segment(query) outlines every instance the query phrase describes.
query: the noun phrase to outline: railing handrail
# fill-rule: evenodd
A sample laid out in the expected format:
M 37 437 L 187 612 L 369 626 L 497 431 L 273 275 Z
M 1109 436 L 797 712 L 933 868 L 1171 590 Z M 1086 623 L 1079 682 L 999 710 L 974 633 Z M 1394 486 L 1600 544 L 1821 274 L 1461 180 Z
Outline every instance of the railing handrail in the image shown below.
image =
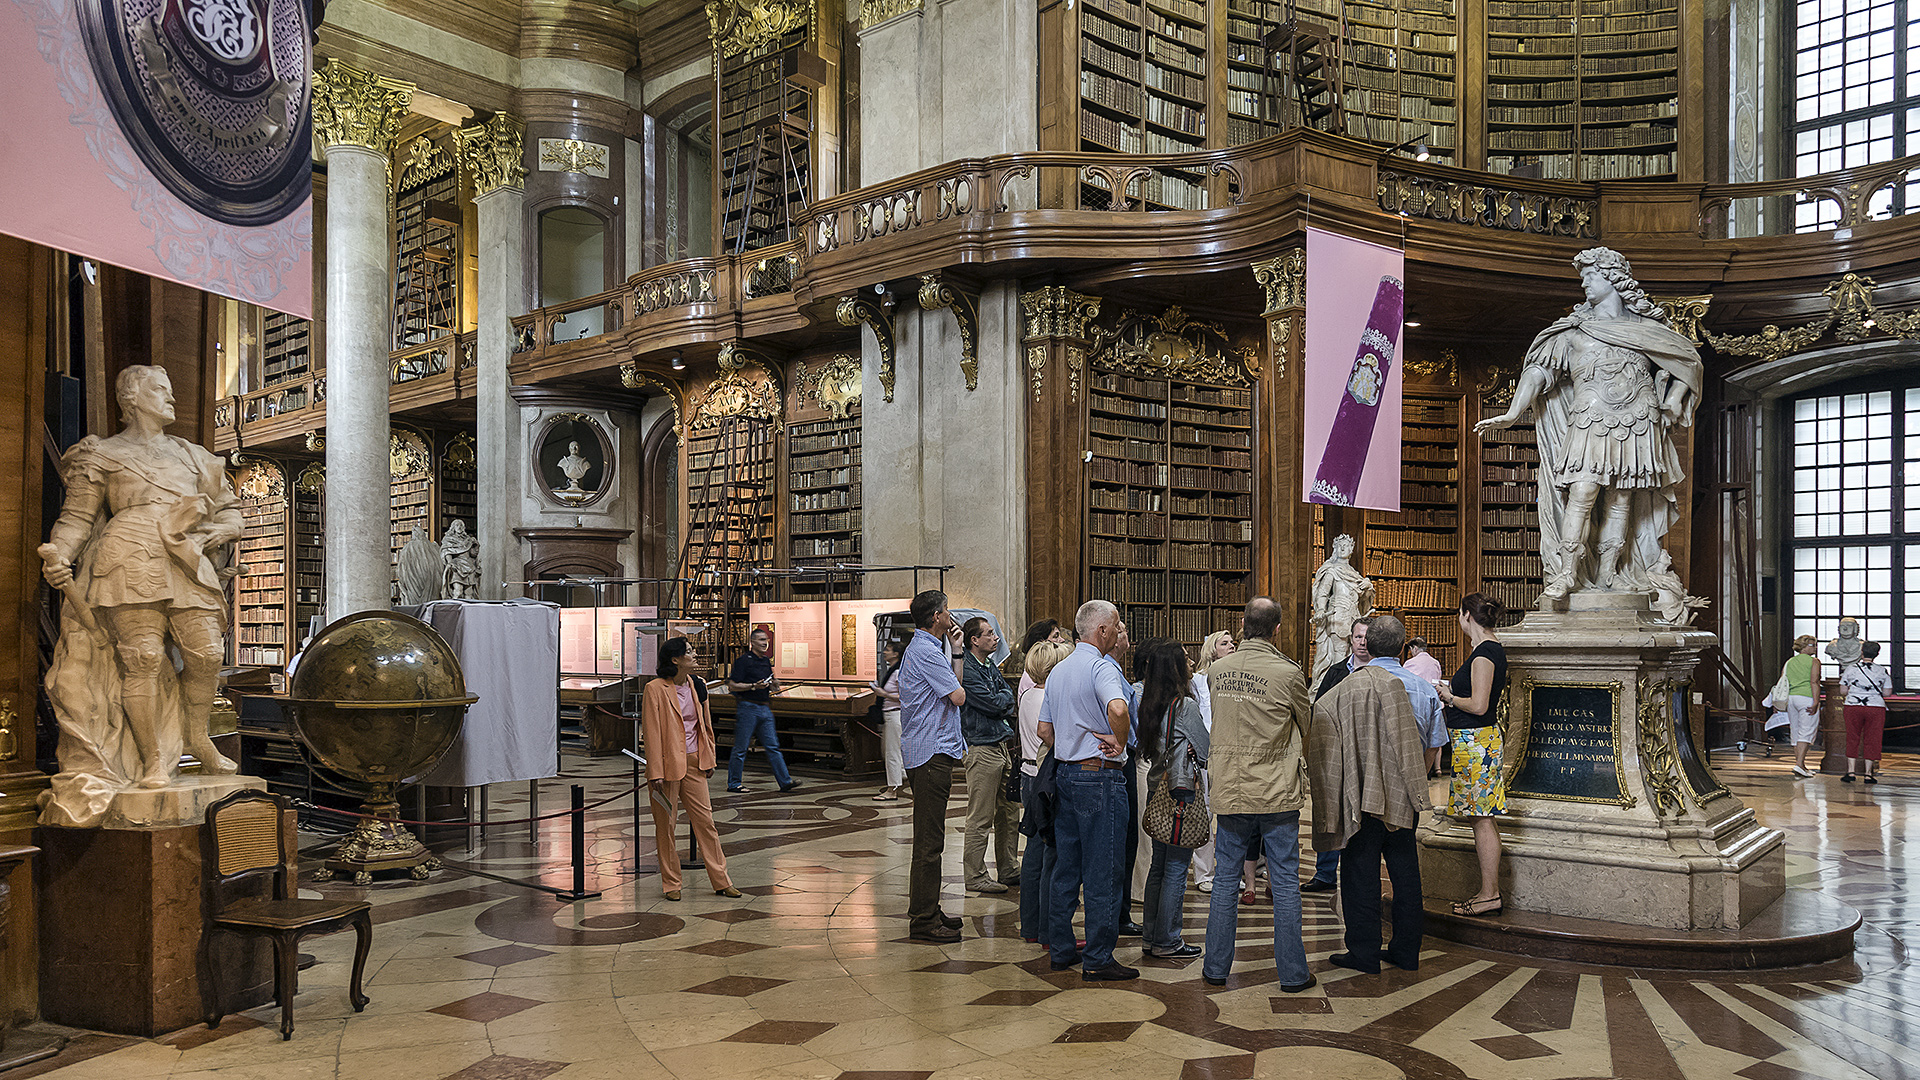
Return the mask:
M 1898 159 L 1803 177 L 1735 183 L 1705 185 L 1701 190 L 1700 198 L 1703 205 L 1719 199 L 1740 199 L 1799 193 L 1803 191 L 1824 190 L 1840 197 L 1852 190 L 1866 196 L 1892 183 L 1897 183 L 1905 173 L 1920 168 L 1920 154 L 1912 154 Z M 1881 180 L 1870 188 L 1865 185 L 1868 180 Z

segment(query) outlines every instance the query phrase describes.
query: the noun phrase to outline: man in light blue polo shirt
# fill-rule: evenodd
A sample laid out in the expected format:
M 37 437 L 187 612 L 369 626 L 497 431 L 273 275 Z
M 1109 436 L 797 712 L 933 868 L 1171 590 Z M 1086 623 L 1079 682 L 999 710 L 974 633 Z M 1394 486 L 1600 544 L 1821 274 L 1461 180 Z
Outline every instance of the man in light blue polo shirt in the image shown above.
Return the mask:
M 1080 640 L 1073 653 L 1050 672 L 1039 724 L 1041 739 L 1052 746 L 1057 760 L 1056 788 L 1059 805 L 1054 827 L 1056 863 L 1049 900 L 1048 938 L 1053 970 L 1064 970 L 1080 962 L 1084 981 L 1115 981 L 1137 978 L 1137 969 L 1120 965 L 1112 958 L 1119 931 L 1122 902 L 1120 879 L 1114 868 L 1123 860 L 1128 819 L 1128 791 L 1122 763 L 1131 732 L 1130 691 L 1117 665 L 1104 656 L 1118 640 L 1121 623 L 1115 606 L 1098 599 L 1081 605 L 1074 623 Z M 1074 951 L 1073 914 L 1085 892 L 1087 946 L 1078 956 Z
M 914 801 L 909 906 L 911 940 L 946 943 L 959 942 L 961 919 L 947 916 L 940 910 L 941 866 L 953 769 L 965 754 L 960 711 L 966 697 L 960 681 L 960 660 L 954 655 L 959 629 L 949 614 L 947 596 L 936 589 L 916 594 L 908 609 L 917 629 L 902 656 L 899 679 L 902 755 Z
M 1368 664 L 1386 669 L 1395 675 L 1406 686 L 1413 709 L 1430 778 L 1438 766 L 1440 748 L 1447 746 L 1450 740 L 1444 719 L 1444 706 L 1432 684 L 1398 660 L 1396 655 L 1373 654 Z M 1381 639 L 1390 641 L 1393 628 L 1405 633 L 1404 624 L 1392 616 L 1375 617 L 1390 620 L 1390 624 Z M 1369 649 L 1371 653 L 1372 628 L 1369 624 Z

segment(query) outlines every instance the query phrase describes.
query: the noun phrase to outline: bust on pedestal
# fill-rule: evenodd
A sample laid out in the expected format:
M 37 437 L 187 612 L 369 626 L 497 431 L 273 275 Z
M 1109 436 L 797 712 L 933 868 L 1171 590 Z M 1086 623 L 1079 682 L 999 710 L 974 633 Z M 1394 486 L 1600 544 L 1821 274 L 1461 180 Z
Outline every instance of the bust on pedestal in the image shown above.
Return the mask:
M 1509 911 L 1619 922 L 1683 931 L 1735 930 L 1778 901 L 1784 892 L 1784 840 L 1716 779 L 1687 722 L 1694 666 L 1714 636 L 1689 626 L 1692 605 L 1664 547 L 1685 472 L 1673 435 L 1690 424 L 1702 384 L 1700 357 L 1635 283 L 1624 257 L 1598 247 L 1576 257 L 1587 300 L 1533 341 L 1511 408 L 1476 425 L 1477 432 L 1506 427 L 1531 410 L 1540 442 L 1539 515 L 1546 582 L 1537 611 L 1500 633 L 1510 672 L 1502 892 Z M 1468 823 L 1439 816 L 1422 829 L 1423 874 L 1429 897 L 1470 897 L 1481 882 Z
M 206 450 L 163 432 L 175 418 L 170 380 L 162 367 L 132 366 L 122 371 L 115 390 L 127 423 L 118 435 L 82 439 L 61 460 L 67 498 L 41 554 L 45 580 L 65 597 L 61 632 L 47 676 L 47 692 L 59 726 L 58 773 L 40 799 L 41 846 L 46 850 L 48 892 L 42 1007 L 48 1019 L 147 1035 L 194 1023 L 202 1014 L 196 966 L 201 888 L 198 833 L 208 805 L 235 790 L 265 786 L 259 779 L 234 776 L 238 766 L 215 750 L 208 729 L 224 647 L 223 588 L 231 545 L 244 525 L 220 461 Z M 198 775 L 179 774 L 183 750 L 198 761 Z

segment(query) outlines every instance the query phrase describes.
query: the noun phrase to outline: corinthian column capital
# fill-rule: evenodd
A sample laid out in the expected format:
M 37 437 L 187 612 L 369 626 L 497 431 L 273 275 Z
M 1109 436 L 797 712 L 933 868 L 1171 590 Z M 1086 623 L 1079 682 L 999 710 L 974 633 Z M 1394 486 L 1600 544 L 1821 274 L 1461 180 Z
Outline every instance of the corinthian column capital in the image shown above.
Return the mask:
M 505 188 L 520 189 L 526 172 L 523 162 L 525 124 L 520 118 L 505 112 L 498 112 L 483 123 L 459 128 L 454 133 L 462 163 L 473 177 L 477 197 Z
M 314 74 L 312 110 L 316 137 L 322 148 L 345 145 L 361 147 L 388 156 L 400 122 L 408 107 L 415 84 L 365 72 L 334 58 Z

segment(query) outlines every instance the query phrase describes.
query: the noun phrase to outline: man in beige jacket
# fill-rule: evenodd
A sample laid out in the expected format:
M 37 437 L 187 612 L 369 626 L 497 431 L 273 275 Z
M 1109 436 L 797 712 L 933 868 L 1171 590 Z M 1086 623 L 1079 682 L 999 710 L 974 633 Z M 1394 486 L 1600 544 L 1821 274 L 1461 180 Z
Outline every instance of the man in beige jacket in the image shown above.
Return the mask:
M 1245 608 L 1242 642 L 1236 652 L 1214 663 L 1208 672 L 1213 711 L 1212 747 L 1208 762 L 1216 824 L 1216 873 L 1207 928 L 1203 976 L 1210 985 L 1225 985 L 1236 946 L 1239 881 L 1247 856 L 1265 851 L 1273 897 L 1274 958 L 1281 991 L 1296 994 L 1317 984 L 1308 969 L 1302 935 L 1298 869 L 1299 816 L 1308 795 L 1304 760 L 1311 717 L 1306 679 L 1299 666 L 1279 653 L 1271 640 L 1282 611 L 1270 597 L 1255 597 Z

